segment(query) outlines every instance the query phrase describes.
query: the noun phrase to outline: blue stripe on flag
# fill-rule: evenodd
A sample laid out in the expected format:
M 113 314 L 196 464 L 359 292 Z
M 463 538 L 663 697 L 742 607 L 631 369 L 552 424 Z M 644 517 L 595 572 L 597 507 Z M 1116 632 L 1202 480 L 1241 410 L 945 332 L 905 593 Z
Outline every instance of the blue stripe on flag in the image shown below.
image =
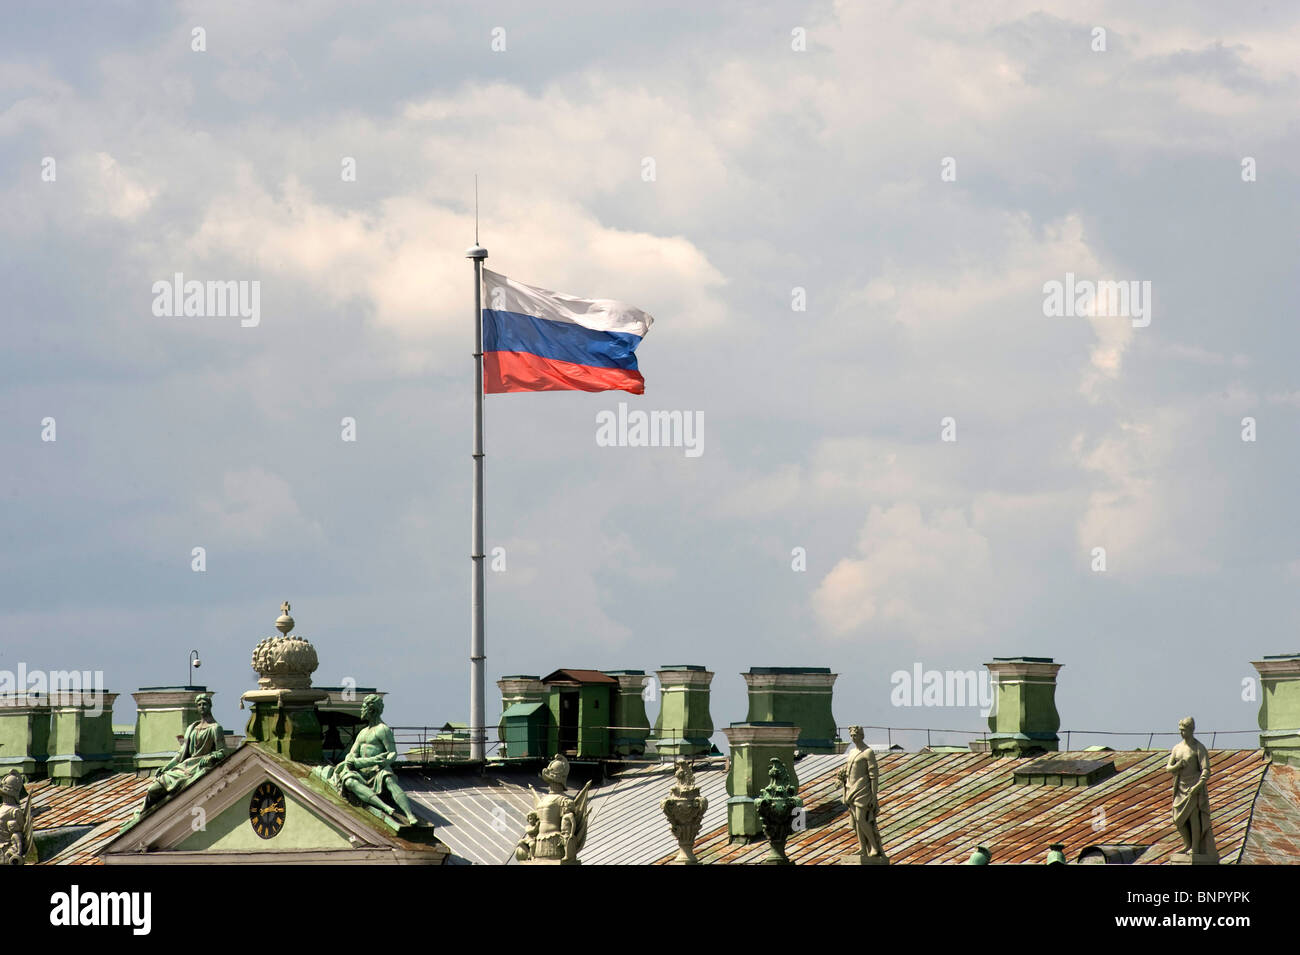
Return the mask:
M 602 368 L 637 369 L 635 350 L 641 341 L 641 336 L 622 332 L 596 331 L 573 323 L 552 321 L 521 313 L 484 308 L 484 348 L 485 352 L 504 351 L 529 353 L 548 359 Z

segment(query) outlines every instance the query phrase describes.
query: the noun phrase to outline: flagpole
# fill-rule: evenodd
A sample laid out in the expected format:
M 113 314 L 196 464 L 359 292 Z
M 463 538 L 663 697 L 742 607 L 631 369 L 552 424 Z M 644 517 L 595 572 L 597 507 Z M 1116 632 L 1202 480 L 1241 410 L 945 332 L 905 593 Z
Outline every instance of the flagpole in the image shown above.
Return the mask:
M 474 263 L 474 361 L 475 365 L 472 516 L 471 545 L 472 576 L 471 581 L 470 728 L 470 759 L 484 760 L 486 752 L 484 609 L 484 540 L 483 473 L 484 461 L 483 438 L 483 324 L 481 295 L 483 262 L 489 252 L 478 244 L 476 214 L 476 243 L 465 252 Z

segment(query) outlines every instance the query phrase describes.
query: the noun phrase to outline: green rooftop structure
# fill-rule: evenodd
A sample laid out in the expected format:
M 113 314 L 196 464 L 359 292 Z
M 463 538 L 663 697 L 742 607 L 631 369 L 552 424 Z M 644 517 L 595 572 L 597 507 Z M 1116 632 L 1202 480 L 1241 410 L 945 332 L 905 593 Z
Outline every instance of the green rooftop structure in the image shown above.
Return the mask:
M 46 777 L 51 720 L 48 698 L 37 694 L 17 693 L 0 696 L 0 776 L 12 770 L 21 773 L 28 779 L 38 779 Z
M 711 738 L 715 729 L 710 713 L 710 687 L 714 674 L 703 666 L 689 665 L 669 665 L 655 671 L 659 681 L 660 709 L 655 721 L 652 736 L 659 754 L 665 756 L 689 756 L 707 753 L 712 749 Z
M 754 800 L 769 783 L 769 769 L 773 758 L 781 759 L 788 773 L 789 781 L 796 789 L 799 785 L 794 762 L 795 748 L 801 731 L 799 727 L 789 722 L 769 722 L 735 722 L 723 730 L 731 750 L 726 786 L 728 829 L 731 841 L 750 841 L 762 837 L 763 829 Z
M 545 702 L 549 694 L 538 675 L 518 674 L 503 676 L 497 683 L 502 702 L 502 716 L 498 724 L 498 736 L 501 746 L 499 755 L 505 757 L 514 756 L 508 750 L 507 731 L 504 715 L 515 704 Z
M 1261 693 L 1258 723 L 1260 730 L 1260 746 L 1274 761 L 1292 766 L 1300 766 L 1300 653 L 1265 655 L 1262 660 L 1253 662 L 1261 681 Z
M 1063 664 L 1056 664 L 1051 658 L 1019 656 L 1015 657 L 997 657 L 984 665 L 990 670 L 994 699 L 988 718 L 990 733 L 988 739 L 989 751 L 996 756 L 1025 757 L 1059 750 L 1060 717 L 1055 704 L 1056 677 Z
M 612 670 L 603 672 L 617 681 L 618 685 L 614 698 L 611 731 L 611 754 L 637 756 L 644 754 L 651 729 L 646 713 L 645 698 L 647 684 L 655 679 L 647 676 L 644 670 Z
M 825 667 L 753 667 L 743 675 L 748 689 L 748 705 L 747 722 L 789 722 L 801 728 L 796 750 L 801 753 L 835 753 L 841 741 L 832 709 L 833 685 L 838 676 Z
M 538 702 L 515 703 L 506 710 L 502 717 L 502 734 L 509 759 L 524 758 L 537 759 L 546 757 L 550 724 L 550 712 L 547 702 Z
M 550 722 L 548 729 L 548 749 L 551 754 L 562 754 L 584 758 L 597 758 L 610 756 L 610 729 L 614 695 L 619 681 L 597 670 L 573 669 L 559 669 L 542 679 L 542 683 L 547 687 Z
M 112 720 L 112 708 L 118 694 L 98 691 L 90 694 L 73 691 L 51 693 L 50 754 L 46 764 L 49 778 L 60 785 L 73 785 L 96 773 L 113 770 L 116 748 Z

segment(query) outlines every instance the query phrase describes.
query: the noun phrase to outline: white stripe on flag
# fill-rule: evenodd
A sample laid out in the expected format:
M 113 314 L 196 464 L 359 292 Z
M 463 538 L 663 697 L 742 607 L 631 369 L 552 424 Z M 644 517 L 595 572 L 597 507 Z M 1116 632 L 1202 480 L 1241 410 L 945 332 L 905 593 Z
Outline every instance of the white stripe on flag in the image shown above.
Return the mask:
M 523 284 L 483 268 L 483 276 L 485 288 L 484 308 L 488 309 L 520 313 L 551 321 L 572 323 L 592 330 L 633 334 L 644 338 L 654 320 L 649 314 L 621 302 L 608 299 L 585 299 Z

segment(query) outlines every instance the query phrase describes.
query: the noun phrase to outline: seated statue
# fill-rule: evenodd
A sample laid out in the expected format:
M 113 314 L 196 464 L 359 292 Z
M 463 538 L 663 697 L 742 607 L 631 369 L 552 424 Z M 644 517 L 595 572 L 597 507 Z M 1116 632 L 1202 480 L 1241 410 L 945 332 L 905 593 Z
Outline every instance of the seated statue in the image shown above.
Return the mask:
M 406 825 L 413 826 L 422 825 L 391 767 L 398 757 L 392 730 L 382 721 L 383 699 L 372 693 L 363 700 L 361 714 L 367 725 L 359 731 L 349 751 L 339 764 L 314 769 L 313 774 L 330 784 L 345 799 L 351 797 L 362 804 L 376 809 Z M 384 799 L 385 795 L 391 800 L 392 805 Z
M 571 798 L 566 795 L 570 766 L 564 755 L 557 755 L 542 772 L 541 777 L 548 785 L 549 793 L 536 795 L 534 809 L 527 815 L 527 828 L 516 849 L 516 859 L 522 863 L 579 865 L 578 854 L 585 843 L 589 810 L 588 801 L 590 782 L 585 785 L 576 798 Z
M 29 795 L 25 806 L 21 801 L 25 788 L 24 776 L 12 771 L 0 781 L 0 865 L 23 865 L 31 842 L 31 812 Z
M 172 759 L 158 769 L 147 791 L 144 803 L 137 815 L 200 778 L 214 765 L 226 757 L 224 729 L 212 718 L 212 701 L 208 694 L 199 694 L 194 701 L 201 717 L 186 728 L 181 749 Z

